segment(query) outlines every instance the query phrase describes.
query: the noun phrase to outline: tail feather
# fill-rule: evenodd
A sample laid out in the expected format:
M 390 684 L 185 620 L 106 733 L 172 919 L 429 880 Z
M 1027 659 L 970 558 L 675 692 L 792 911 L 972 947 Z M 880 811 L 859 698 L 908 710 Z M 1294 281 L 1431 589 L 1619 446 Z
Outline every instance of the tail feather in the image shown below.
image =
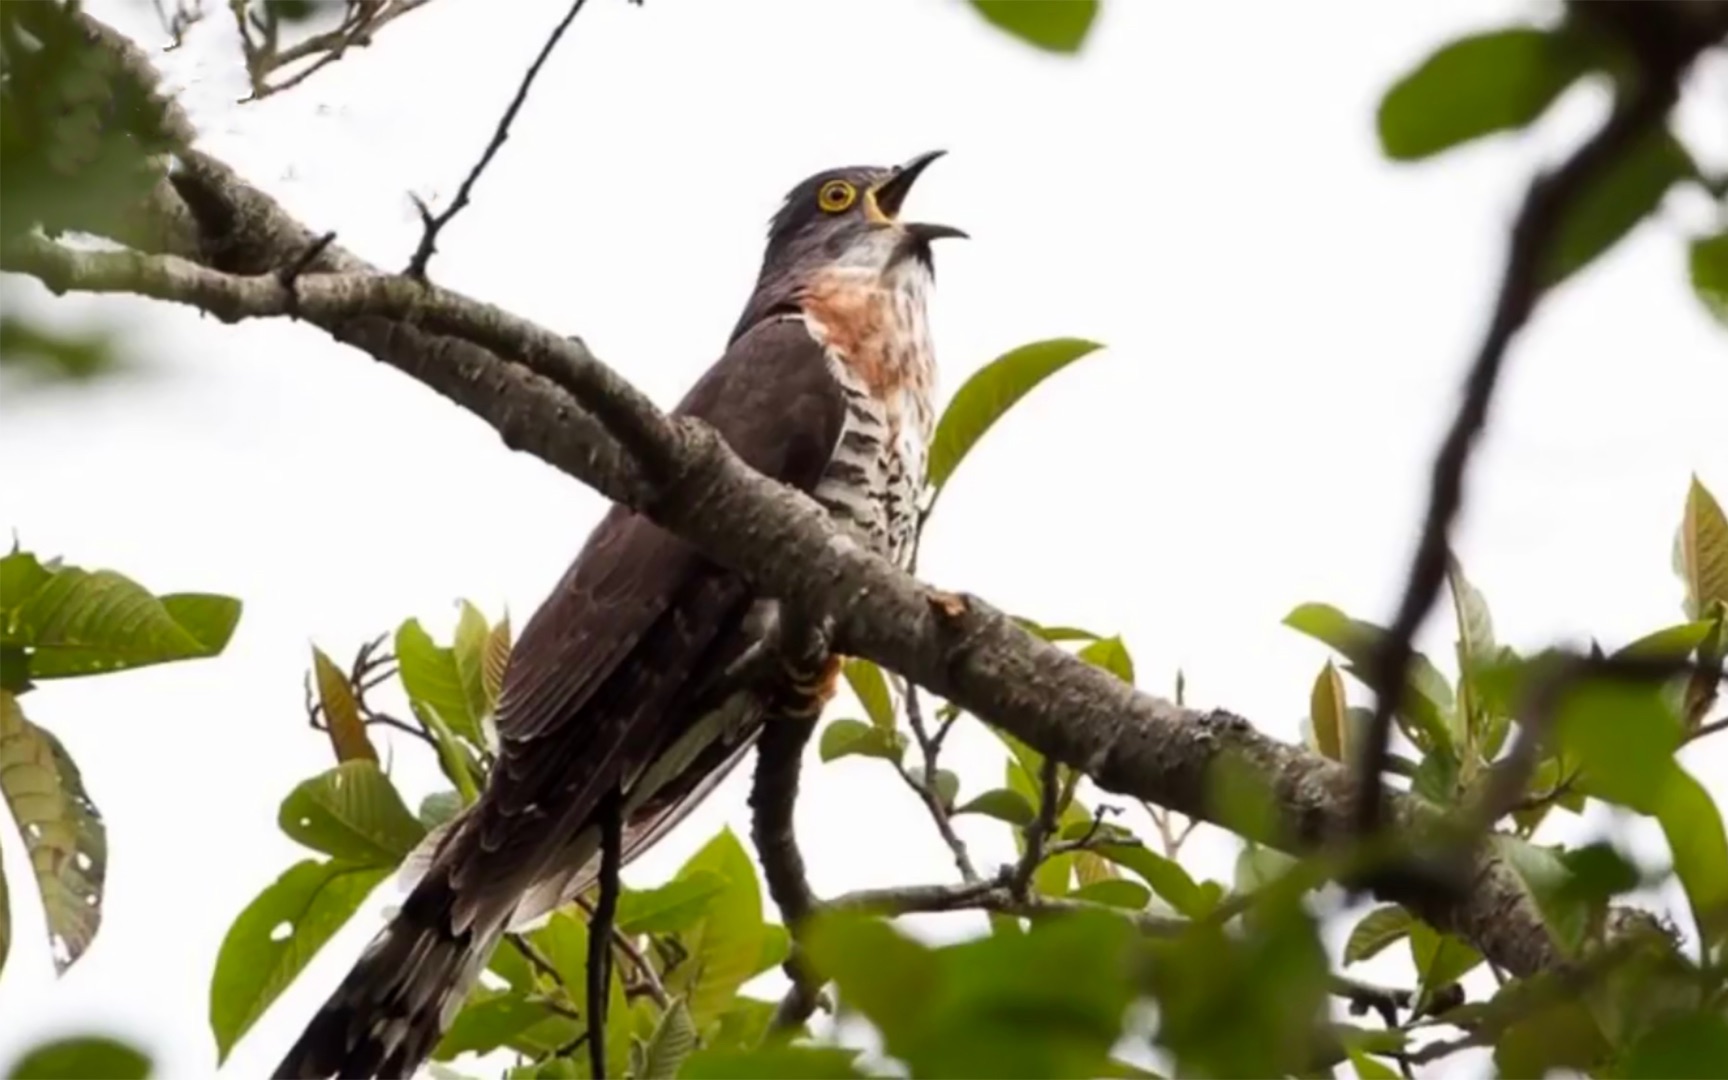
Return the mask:
M 430 1055 L 484 967 L 500 934 L 499 929 L 455 928 L 454 895 L 445 873 L 435 872 L 420 881 L 390 924 L 367 946 L 357 963 L 314 1017 L 274 1072 L 278 1080 L 338 1077 L 409 1077 Z

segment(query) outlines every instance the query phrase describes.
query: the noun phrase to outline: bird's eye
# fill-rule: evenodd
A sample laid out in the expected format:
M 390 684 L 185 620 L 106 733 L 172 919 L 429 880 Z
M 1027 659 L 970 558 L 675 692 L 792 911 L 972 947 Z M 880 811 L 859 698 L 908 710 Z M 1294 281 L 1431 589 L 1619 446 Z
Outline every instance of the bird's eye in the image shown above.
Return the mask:
M 856 199 L 856 189 L 848 182 L 841 180 L 833 180 L 822 186 L 818 194 L 818 203 L 821 209 L 830 213 L 839 213 L 848 209 Z

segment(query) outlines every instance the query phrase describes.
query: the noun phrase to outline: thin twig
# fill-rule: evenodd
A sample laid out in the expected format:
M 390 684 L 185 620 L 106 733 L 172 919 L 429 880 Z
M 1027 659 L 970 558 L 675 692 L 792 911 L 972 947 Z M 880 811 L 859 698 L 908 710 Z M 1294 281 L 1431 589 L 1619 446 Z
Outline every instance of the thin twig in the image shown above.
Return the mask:
M 605 1027 L 607 1020 L 611 971 L 611 943 L 619 892 L 622 857 L 621 796 L 616 792 L 610 792 L 603 798 L 598 817 L 602 843 L 598 898 L 590 921 L 586 981 L 588 1043 L 592 1075 L 597 1080 L 604 1080 L 607 1074 Z
M 440 214 L 435 217 L 416 199 L 422 219 L 423 233 L 419 244 L 404 273 L 410 277 L 423 280 L 428 262 L 435 250 L 439 232 L 469 203 L 472 188 L 508 137 L 510 127 L 525 101 L 534 80 L 567 28 L 585 4 L 586 0 L 574 0 L 573 4 L 543 46 L 539 54 L 527 71 L 513 99 L 497 126 L 481 157 L 462 182 L 452 203 Z
M 917 782 L 904 767 L 896 763 L 896 768 L 902 778 L 922 800 L 941 838 L 950 851 L 957 870 L 964 882 L 977 882 L 979 877 L 966 844 L 954 829 L 948 808 L 943 802 L 936 785 L 937 763 L 942 743 L 953 721 L 952 717 L 945 721 L 935 737 L 930 736 L 923 713 L 921 696 L 916 685 L 901 678 L 899 682 L 909 727 L 919 747 L 923 766 L 923 783 Z
M 1045 758 L 1040 777 L 1040 806 L 1038 816 L 1027 825 L 1024 833 L 1025 849 L 1010 879 L 1009 888 L 1015 898 L 1025 900 L 1029 895 L 1029 886 L 1036 871 L 1045 859 L 1045 842 L 1054 831 L 1061 801 L 1058 786 L 1058 764 L 1054 758 Z
M 1509 346 L 1531 315 L 1546 290 L 1557 235 L 1581 197 L 1640 140 L 1659 129 L 1678 95 L 1681 72 L 1709 42 L 1703 41 L 1646 62 L 1631 95 L 1619 100 L 1610 118 L 1562 167 L 1533 179 L 1511 231 L 1508 254 L 1494 311 L 1466 382 L 1465 392 L 1433 466 L 1429 501 L 1420 538 L 1397 614 L 1369 669 L 1377 698 L 1361 762 L 1356 827 L 1363 836 L 1379 828 L 1383 795 L 1381 776 L 1386 764 L 1394 715 L 1400 706 L 1413 656 L 1413 639 L 1444 583 L 1448 556 L 1448 533 L 1463 501 L 1463 478 L 1475 441 L 1483 429 Z

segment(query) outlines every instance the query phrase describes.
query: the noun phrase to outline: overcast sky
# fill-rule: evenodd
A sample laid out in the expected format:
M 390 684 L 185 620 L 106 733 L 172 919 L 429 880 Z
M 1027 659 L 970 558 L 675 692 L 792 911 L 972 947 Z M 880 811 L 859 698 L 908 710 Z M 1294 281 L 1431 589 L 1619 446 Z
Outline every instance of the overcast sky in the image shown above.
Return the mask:
M 1191 703 L 1236 709 L 1274 736 L 1294 740 L 1324 649 L 1279 624 L 1295 603 L 1321 599 L 1376 622 L 1390 619 L 1425 496 L 1428 467 L 1496 283 L 1505 227 L 1532 167 L 1565 151 L 1603 112 L 1597 87 L 1575 89 L 1529 138 L 1499 138 L 1414 168 L 1383 163 L 1372 132 L 1376 100 L 1390 80 L 1446 38 L 1518 16 L 1523 4 L 1333 5 L 1108 3 L 1079 59 L 1045 57 L 994 31 L 957 0 L 841 3 L 594 0 L 553 57 L 473 204 L 443 235 L 433 277 L 585 341 L 598 355 L 668 407 L 717 355 L 756 275 L 765 222 L 792 183 L 824 167 L 950 151 L 922 180 L 907 212 L 967 229 L 974 239 L 941 245 L 933 319 L 945 398 L 974 369 L 1019 343 L 1072 334 L 1108 346 L 1028 398 L 963 468 L 925 539 L 922 575 L 1028 616 L 1126 635 L 1145 688 L 1166 694 L 1182 667 Z M 71 748 L 110 827 L 106 921 L 87 957 L 56 981 L 16 835 L 0 830 L 11 878 L 15 943 L 0 988 L 0 1062 L 34 1039 L 86 1021 L 128 1034 L 156 1053 L 162 1077 L 213 1073 L 207 987 L 220 938 L 242 906 L 304 852 L 276 831 L 277 804 L 296 783 L 330 765 L 328 743 L 305 726 L 300 689 L 311 641 L 340 657 L 412 614 L 446 637 L 460 596 L 523 622 L 564 568 L 604 503 L 425 388 L 302 325 L 230 325 L 138 300 L 64 298 L 8 277 L 4 302 L 33 314 L 115 327 L 143 371 L 87 389 L 6 393 L 0 452 L 8 473 L 0 524 L 33 550 L 127 573 L 156 591 L 215 590 L 245 599 L 239 631 L 221 659 L 44 686 L 24 703 Z M 1514 352 L 1472 480 L 1458 547 L 1505 640 L 1527 650 L 1593 633 L 1609 647 L 1683 618 L 1669 547 L 1692 473 L 1728 498 L 1728 342 L 1684 286 L 1683 240 L 1709 219 L 1702 199 L 1673 197 L 1658 218 L 1552 298 Z M 243 107 L 244 71 L 223 4 L 172 54 L 144 0 L 86 5 L 152 47 L 213 151 L 317 228 L 387 268 L 404 264 L 419 234 L 407 193 L 448 200 L 566 1 L 439 0 L 293 91 Z M 918 807 L 881 762 L 812 763 L 798 819 L 816 891 L 949 879 L 952 864 Z M 234 1052 L 225 1076 L 262 1075 L 399 897 L 385 886 Z M 746 767 L 625 877 L 635 885 L 661 881 L 724 823 L 747 835 Z M 1700 71 L 1682 130 L 1709 161 L 1728 164 L 1728 135 L 1696 106 L 1728 95 L 1728 69 Z M 963 726 L 948 759 L 970 793 L 1001 784 L 1001 756 L 989 736 Z M 1007 829 L 990 821 L 963 828 L 986 867 L 1012 857 Z M 414 800 L 439 783 L 427 756 L 405 746 L 394 767 Z M 1235 846 L 1210 836 L 1192 847 L 1194 871 L 1228 881 Z M 1661 862 L 1658 832 L 1556 819 L 1554 839 L 1617 828 Z M 1728 757 L 1718 744 L 1685 758 L 1720 799 Z M 1423 643 L 1449 670 L 1451 622 L 1434 619 Z M 1394 951 L 1368 975 L 1405 980 Z M 965 930 L 964 916 L 920 923 L 938 934 Z

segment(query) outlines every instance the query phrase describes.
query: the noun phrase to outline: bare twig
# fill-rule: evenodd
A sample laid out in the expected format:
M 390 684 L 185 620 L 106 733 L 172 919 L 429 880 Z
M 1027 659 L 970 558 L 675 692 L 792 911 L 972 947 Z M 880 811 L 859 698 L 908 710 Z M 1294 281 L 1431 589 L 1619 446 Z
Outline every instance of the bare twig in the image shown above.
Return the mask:
M 1024 829 L 1024 849 L 1010 879 L 1009 888 L 1013 896 L 1023 901 L 1031 895 L 1030 886 L 1033 876 L 1044 860 L 1046 842 L 1054 832 L 1062 801 L 1058 781 L 1058 762 L 1053 758 L 1045 758 L 1039 779 L 1040 801 L 1038 815 Z
M 430 0 L 349 0 L 341 23 L 333 30 L 311 35 L 285 48 L 280 46 L 281 12 L 269 2 L 252 3 L 247 0 L 228 0 L 238 30 L 250 84 L 250 95 L 243 101 L 256 101 L 298 85 L 320 70 L 342 58 L 349 49 L 370 45 L 374 35 L 390 22 L 425 5 Z M 285 68 L 315 56 L 316 60 L 286 79 L 272 83 L 269 77 Z
M 900 763 L 895 763 L 899 775 L 923 802 L 939 834 L 951 853 L 957 870 L 963 881 L 976 882 L 979 877 L 966 845 L 954 829 L 949 811 L 937 788 L 938 761 L 942 743 L 954 718 L 947 719 L 934 737 L 929 734 L 923 714 L 921 699 L 917 686 L 901 678 L 902 695 L 908 723 L 920 750 L 922 765 L 922 782 L 916 779 Z
M 1617 101 L 1609 120 L 1559 168 L 1534 178 L 1511 230 L 1508 253 L 1493 314 L 1466 381 L 1464 395 L 1434 463 L 1428 507 L 1406 587 L 1395 618 L 1369 669 L 1377 700 L 1360 764 L 1356 829 L 1365 835 L 1379 828 L 1383 795 L 1381 780 L 1388 754 L 1393 718 L 1401 704 L 1413 655 L 1413 638 L 1443 585 L 1448 554 L 1448 533 L 1462 503 L 1464 474 L 1475 440 L 1484 427 L 1507 351 L 1550 285 L 1549 276 L 1557 235 L 1584 194 L 1638 142 L 1660 129 L 1679 92 L 1681 77 L 1696 55 L 1725 32 L 1701 18 L 1685 40 L 1643 49 L 1631 92 Z
M 611 973 L 612 943 L 618 897 L 621 887 L 622 842 L 621 795 L 614 790 L 604 798 L 597 814 L 601 833 L 601 864 L 598 882 L 598 897 L 589 925 L 586 1000 L 588 1042 L 592 1076 L 599 1080 L 607 1076 L 605 1027 L 607 1019 Z
M 411 278 L 424 279 L 427 264 L 435 251 L 438 234 L 469 202 L 474 185 L 508 137 L 510 127 L 525 101 L 533 82 L 568 27 L 587 1 L 575 0 L 567 13 L 554 29 L 526 73 L 513 99 L 503 115 L 481 157 L 462 182 L 451 204 L 441 213 L 434 217 L 423 203 L 415 199 L 422 218 L 423 230 L 421 240 L 404 273 Z

